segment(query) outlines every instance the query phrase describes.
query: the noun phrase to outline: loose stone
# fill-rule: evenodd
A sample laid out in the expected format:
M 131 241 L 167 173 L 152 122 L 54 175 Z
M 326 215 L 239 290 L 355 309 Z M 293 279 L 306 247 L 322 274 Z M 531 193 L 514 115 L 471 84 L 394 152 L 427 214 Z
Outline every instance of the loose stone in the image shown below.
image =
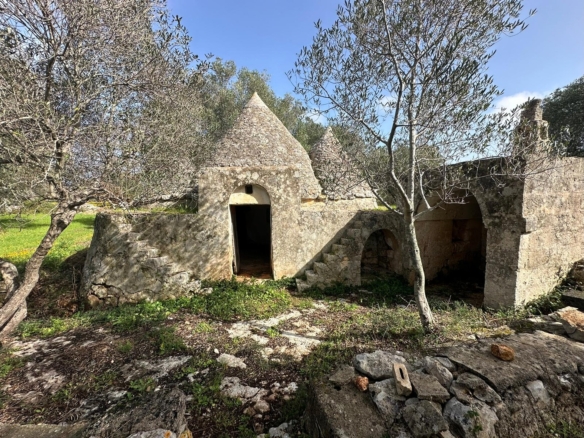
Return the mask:
M 491 344 L 491 353 L 496 357 L 504 361 L 513 361 L 515 355 L 514 351 L 511 347 L 501 344 Z

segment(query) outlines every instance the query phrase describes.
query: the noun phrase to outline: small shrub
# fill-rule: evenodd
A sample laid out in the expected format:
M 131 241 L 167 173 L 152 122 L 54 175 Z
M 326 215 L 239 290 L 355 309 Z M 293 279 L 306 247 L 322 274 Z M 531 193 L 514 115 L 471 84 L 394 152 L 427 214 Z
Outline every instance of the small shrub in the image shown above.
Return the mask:
M 132 342 L 128 340 L 119 344 L 117 348 L 122 354 L 127 354 L 131 352 L 133 350 L 134 346 Z
M 139 394 L 142 393 L 149 392 L 153 391 L 156 387 L 156 381 L 151 378 L 140 378 L 142 379 L 137 379 L 130 382 L 129 387 L 132 391 Z
M 158 348 L 159 354 L 164 355 L 178 352 L 185 351 L 187 347 L 184 343 L 183 339 L 176 334 L 174 328 L 168 327 L 163 327 L 152 332 L 152 336 L 155 338 L 155 342 Z

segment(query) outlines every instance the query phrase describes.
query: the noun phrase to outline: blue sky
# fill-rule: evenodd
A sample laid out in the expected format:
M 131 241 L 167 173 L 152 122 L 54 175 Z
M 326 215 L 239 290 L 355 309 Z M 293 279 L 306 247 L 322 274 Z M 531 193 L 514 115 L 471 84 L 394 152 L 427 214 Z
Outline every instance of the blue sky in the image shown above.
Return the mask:
M 200 55 L 211 53 L 226 60 L 233 60 L 239 66 L 268 72 L 272 77 L 271 85 L 279 96 L 292 91 L 292 86 L 284 74 L 291 69 L 301 48 L 310 44 L 315 33 L 314 22 L 320 18 L 326 27 L 334 21 L 339 0 L 297 0 L 293 1 L 271 0 L 169 0 L 169 7 L 172 13 L 181 16 L 193 39 L 191 47 L 194 52 Z M 497 106 L 513 107 L 530 97 L 540 97 L 574 80 L 584 74 L 584 0 L 525 0 L 525 10 L 536 8 L 539 12 L 528 20 L 529 28 L 515 37 L 504 37 L 496 46 L 497 52 L 490 65 L 490 72 L 494 77 L 496 84 L 505 91 L 504 97 L 495 102 Z

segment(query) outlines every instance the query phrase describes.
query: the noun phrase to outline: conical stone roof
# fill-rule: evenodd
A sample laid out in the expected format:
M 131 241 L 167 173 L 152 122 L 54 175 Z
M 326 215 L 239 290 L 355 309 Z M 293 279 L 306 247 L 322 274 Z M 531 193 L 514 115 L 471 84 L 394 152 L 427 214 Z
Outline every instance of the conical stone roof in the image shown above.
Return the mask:
M 306 199 L 314 199 L 320 195 L 321 189 L 312 169 L 309 156 L 300 143 L 295 139 L 281 122 L 270 110 L 255 92 L 233 126 L 219 142 L 211 166 L 218 167 L 238 167 L 293 166 L 297 168 L 300 174 L 301 182 L 301 198 Z
M 322 139 L 311 148 L 310 156 L 315 174 L 323 189 L 324 194 L 330 199 L 375 198 L 366 182 L 360 177 L 356 168 L 347 155 L 342 149 L 340 144 L 334 135 L 331 128 L 328 126 Z

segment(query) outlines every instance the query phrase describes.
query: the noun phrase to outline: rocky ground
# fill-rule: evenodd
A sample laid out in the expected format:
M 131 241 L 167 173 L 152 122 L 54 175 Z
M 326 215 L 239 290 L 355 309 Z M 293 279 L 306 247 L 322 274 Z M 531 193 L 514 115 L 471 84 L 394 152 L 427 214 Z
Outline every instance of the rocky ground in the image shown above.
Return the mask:
M 431 290 L 430 300 L 440 326 L 436 333 L 423 334 L 409 288 L 396 280 L 383 280 L 368 287 L 331 289 L 324 293 L 313 290 L 299 295 L 290 284 L 273 285 L 269 295 L 263 286 L 229 286 L 236 289 L 217 287 L 203 296 L 171 303 L 130 306 L 120 310 L 76 313 L 66 318 L 48 318 L 23 324 L 17 337 L 0 351 L 0 423 L 37 424 L 87 423 L 93 436 L 128 436 L 135 428 L 116 416 L 154 400 L 171 397 L 170 410 L 185 420 L 175 432 L 188 429 L 195 437 L 246 436 L 293 436 L 302 434 L 299 421 L 305 410 L 309 394 L 307 382 L 324 377 L 342 363 L 350 364 L 356 354 L 378 350 L 400 350 L 412 364 L 439 348 L 522 331 L 532 331 L 540 321 L 528 321 L 525 314 L 487 312 L 454 299 L 443 287 Z M 104 424 L 119 424 L 127 426 L 106 430 Z M 232 299 L 230 293 L 242 295 L 241 302 Z M 146 413 L 132 415 L 147 418 Z

